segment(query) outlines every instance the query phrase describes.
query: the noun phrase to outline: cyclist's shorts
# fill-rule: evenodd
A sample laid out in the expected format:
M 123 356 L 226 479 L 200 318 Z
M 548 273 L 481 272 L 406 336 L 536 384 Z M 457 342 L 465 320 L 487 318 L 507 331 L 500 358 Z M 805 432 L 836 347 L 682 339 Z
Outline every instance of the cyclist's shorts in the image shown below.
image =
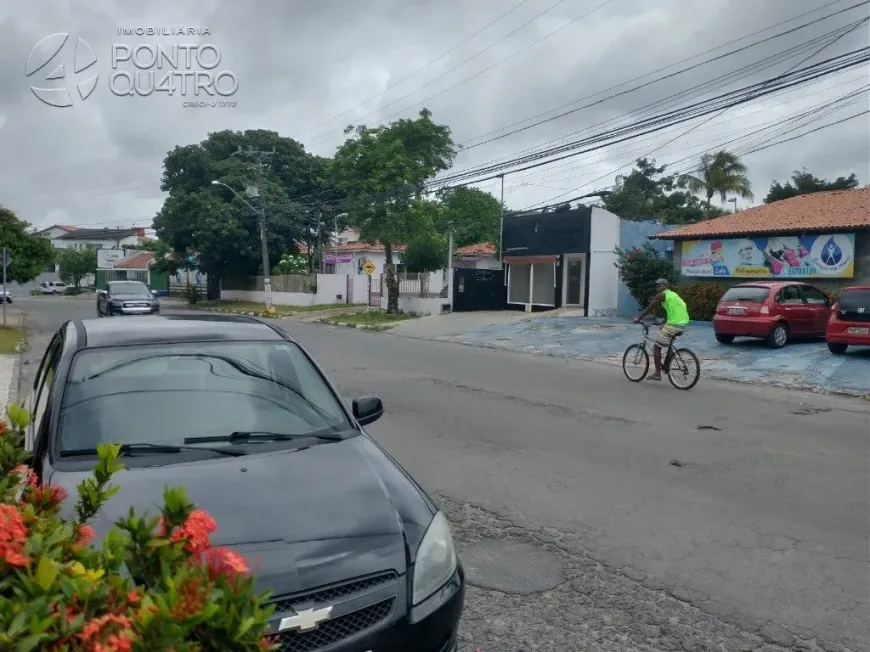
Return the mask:
M 661 329 L 659 334 L 656 340 L 656 344 L 663 348 L 669 347 L 676 336 L 683 333 L 684 329 L 681 327 L 665 324 Z

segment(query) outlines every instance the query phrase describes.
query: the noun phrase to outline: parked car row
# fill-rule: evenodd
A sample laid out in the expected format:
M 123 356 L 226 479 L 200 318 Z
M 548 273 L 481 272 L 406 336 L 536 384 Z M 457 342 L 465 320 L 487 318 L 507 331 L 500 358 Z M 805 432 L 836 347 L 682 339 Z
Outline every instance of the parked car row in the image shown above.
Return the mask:
M 870 346 L 870 287 L 857 286 L 843 289 L 836 304 L 820 289 L 809 284 L 800 282 L 760 281 L 740 284 L 731 288 L 722 296 L 713 319 L 714 336 L 721 344 L 730 344 L 737 337 L 763 338 L 771 348 L 781 348 L 792 338 L 826 337 L 831 353 L 843 354 L 850 345 Z

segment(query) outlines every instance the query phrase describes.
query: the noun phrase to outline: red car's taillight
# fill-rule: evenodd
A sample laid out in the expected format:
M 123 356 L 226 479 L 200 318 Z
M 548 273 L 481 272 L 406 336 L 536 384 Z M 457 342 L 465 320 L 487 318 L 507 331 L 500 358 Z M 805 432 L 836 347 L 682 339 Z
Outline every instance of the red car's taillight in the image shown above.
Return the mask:
M 770 307 L 766 305 L 762 305 L 758 312 L 761 314 L 766 315 L 770 313 Z
M 836 303 L 831 307 L 831 311 L 829 317 L 829 322 L 836 321 L 838 319 L 839 307 L 838 303 Z

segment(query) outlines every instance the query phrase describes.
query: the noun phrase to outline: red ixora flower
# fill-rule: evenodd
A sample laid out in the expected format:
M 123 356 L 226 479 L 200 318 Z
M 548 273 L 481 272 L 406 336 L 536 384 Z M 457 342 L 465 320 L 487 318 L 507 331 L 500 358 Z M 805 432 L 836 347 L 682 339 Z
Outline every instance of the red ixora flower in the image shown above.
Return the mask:
M 13 505 L 4 504 L 0 506 L 0 560 L 11 566 L 25 567 L 30 561 L 24 554 L 24 547 L 28 534 L 26 526 L 19 511 Z
M 205 510 L 193 510 L 184 523 L 173 531 L 171 540 L 175 542 L 184 541 L 187 549 L 193 556 L 198 556 L 210 549 L 211 545 L 209 535 L 217 529 L 216 523 Z M 158 529 L 159 536 L 166 536 L 166 527 L 162 519 Z
M 222 576 L 233 579 L 249 571 L 245 558 L 241 554 L 226 548 L 212 548 L 205 552 L 204 557 L 204 561 L 210 577 L 213 581 Z
M 58 507 L 69 495 L 67 490 L 61 486 L 53 485 L 39 485 L 32 488 L 33 496 L 33 501 L 38 504 L 47 506 L 51 508 Z
M 94 529 L 87 525 L 83 524 L 78 527 L 75 537 L 74 543 L 78 546 L 84 547 L 90 544 L 93 540 L 95 536 Z

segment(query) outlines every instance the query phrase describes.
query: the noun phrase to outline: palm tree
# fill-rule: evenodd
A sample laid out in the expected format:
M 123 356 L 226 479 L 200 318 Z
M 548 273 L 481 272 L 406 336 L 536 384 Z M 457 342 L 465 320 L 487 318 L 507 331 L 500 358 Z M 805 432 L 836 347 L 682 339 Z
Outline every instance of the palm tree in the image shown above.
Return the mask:
M 751 200 L 755 197 L 751 191 L 751 185 L 746 173 L 747 169 L 738 156 L 724 150 L 720 150 L 714 154 L 703 154 L 696 175 L 688 174 L 681 175 L 678 180 L 680 187 L 688 188 L 693 194 L 705 195 L 708 205 L 714 195 L 718 194 L 724 205 L 729 193 L 736 194 L 745 199 Z

